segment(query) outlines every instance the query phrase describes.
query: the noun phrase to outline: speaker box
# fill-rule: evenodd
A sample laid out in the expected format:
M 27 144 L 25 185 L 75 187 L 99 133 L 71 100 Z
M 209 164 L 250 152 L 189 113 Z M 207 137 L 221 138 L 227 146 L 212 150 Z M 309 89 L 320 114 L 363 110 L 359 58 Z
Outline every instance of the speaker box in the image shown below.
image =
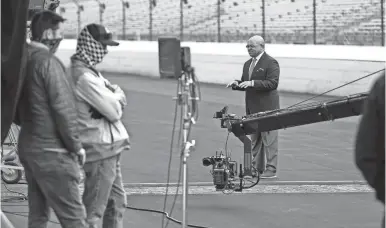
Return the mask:
M 189 67 L 191 67 L 191 58 L 190 47 L 181 47 L 181 61 L 182 69 L 185 70 Z
M 173 78 L 178 79 L 181 75 L 182 71 L 181 58 L 181 51 L 180 40 L 174 37 L 158 37 L 159 70 L 161 78 Z

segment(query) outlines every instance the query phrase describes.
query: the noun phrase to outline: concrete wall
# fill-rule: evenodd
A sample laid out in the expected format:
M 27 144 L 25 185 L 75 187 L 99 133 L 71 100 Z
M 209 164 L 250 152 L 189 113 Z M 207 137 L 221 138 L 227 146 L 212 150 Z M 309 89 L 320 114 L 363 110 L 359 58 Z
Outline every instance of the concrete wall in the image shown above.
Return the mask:
M 364 76 L 375 71 L 385 68 L 386 54 L 386 49 L 382 47 L 349 46 L 303 45 L 288 45 L 266 44 L 266 52 L 278 60 L 281 68 L 279 90 L 304 93 L 318 94 Z M 244 43 L 206 43 L 182 42 L 181 46 L 190 46 L 192 57 L 192 64 L 200 81 L 209 83 L 224 84 L 241 77 L 242 66 L 249 58 Z M 122 41 L 120 47 L 109 47 L 109 53 L 102 64 L 97 66 L 101 71 L 117 73 L 133 74 L 151 77 L 160 77 L 158 59 L 158 42 L 140 41 Z M 368 91 L 376 75 L 374 75 L 332 92 L 328 95 L 341 96 Z M 65 64 L 69 64 L 69 57 L 75 52 L 76 40 L 63 40 L 57 54 Z

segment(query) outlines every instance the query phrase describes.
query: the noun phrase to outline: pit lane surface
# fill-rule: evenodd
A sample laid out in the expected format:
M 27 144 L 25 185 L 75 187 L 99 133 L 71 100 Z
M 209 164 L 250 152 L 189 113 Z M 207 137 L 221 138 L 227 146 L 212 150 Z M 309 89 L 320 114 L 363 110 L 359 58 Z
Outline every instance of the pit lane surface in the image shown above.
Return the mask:
M 358 117 L 354 117 L 328 122 L 280 130 L 279 149 L 279 179 L 272 181 L 264 181 L 255 188 L 244 194 L 224 195 L 214 191 L 210 184 L 212 180 L 207 167 L 202 167 L 202 157 L 215 155 L 215 151 L 224 148 L 227 131 L 219 127 L 219 120 L 213 119 L 213 113 L 229 104 L 229 112 L 240 115 L 244 113 L 244 93 L 228 90 L 223 86 L 202 84 L 198 123 L 194 125 L 191 138 L 196 140 L 197 146 L 188 159 L 190 191 L 188 211 L 189 223 L 214 227 L 324 227 L 378 227 L 382 212 L 379 204 L 374 201 L 374 195 L 366 185 L 361 184 L 362 178 L 353 162 L 353 143 Z M 123 176 L 129 196 L 129 204 L 136 207 L 162 209 L 164 187 L 161 185 L 167 181 L 167 170 L 174 112 L 174 99 L 177 85 L 175 80 L 158 80 L 149 78 L 131 77 L 120 75 L 106 75 L 112 82 L 118 84 L 125 90 L 129 103 L 124 114 L 124 122 L 131 135 L 132 149 L 123 155 L 122 165 Z M 125 227 L 161 227 L 161 215 L 128 210 L 125 215 Z M 232 158 L 238 162 L 243 161 L 242 146 L 238 139 L 230 135 L 227 147 L 232 151 Z M 310 97 L 309 95 L 281 93 L 281 106 L 286 107 Z M 171 170 L 171 182 L 178 182 L 179 153 L 175 145 Z M 21 225 L 15 227 L 25 227 L 26 219 L 9 215 L 10 219 Z M 179 197 L 173 214 L 181 220 L 181 202 Z M 26 208 L 3 206 L 3 210 L 12 211 L 26 211 Z M 321 97 L 315 100 L 326 100 L 330 97 Z M 168 227 L 181 227 L 171 223 Z M 25 190 L 25 186 L 15 187 Z M 169 206 L 173 197 L 169 197 Z M 174 137 L 178 138 L 178 130 Z M 175 191 L 172 187 L 171 192 Z

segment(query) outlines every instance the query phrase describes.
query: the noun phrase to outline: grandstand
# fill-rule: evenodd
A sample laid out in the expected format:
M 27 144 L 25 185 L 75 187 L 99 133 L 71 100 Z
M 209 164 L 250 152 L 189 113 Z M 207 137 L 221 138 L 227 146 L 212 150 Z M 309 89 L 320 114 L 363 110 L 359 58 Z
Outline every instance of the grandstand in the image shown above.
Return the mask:
M 221 42 L 236 42 L 243 41 L 253 34 L 262 34 L 262 2 L 255 0 L 221 0 L 219 9 L 216 0 L 188 0 L 187 4 L 183 4 L 183 25 L 184 40 L 195 41 L 206 41 L 213 42 L 217 41 L 218 18 L 220 14 Z M 381 5 L 380 0 L 316 0 L 316 21 L 317 43 L 326 44 L 375 45 L 381 45 L 382 36 L 381 29 Z M 313 43 L 313 0 L 265 0 L 265 36 L 268 43 Z M 179 36 L 180 32 L 180 0 L 156 0 L 156 5 L 152 11 L 152 39 L 155 40 L 160 36 L 170 35 Z M 132 40 L 136 39 L 149 40 L 149 0 L 128 0 L 130 8 L 126 10 L 126 39 Z M 104 0 L 106 7 L 103 16 L 103 23 L 122 40 L 123 31 L 123 8 L 121 0 Z M 68 19 L 65 28 L 65 34 L 67 38 L 75 38 L 78 31 L 77 6 L 72 0 L 61 1 L 61 14 Z M 81 26 L 93 22 L 100 22 L 98 0 L 77 0 L 78 4 L 82 5 L 84 9 L 81 13 Z

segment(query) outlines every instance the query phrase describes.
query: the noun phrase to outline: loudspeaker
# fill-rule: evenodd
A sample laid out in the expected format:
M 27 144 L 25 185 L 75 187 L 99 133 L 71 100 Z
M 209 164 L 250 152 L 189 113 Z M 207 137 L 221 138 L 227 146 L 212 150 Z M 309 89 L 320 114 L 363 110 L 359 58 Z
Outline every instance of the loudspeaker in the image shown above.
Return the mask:
M 181 55 L 181 51 L 180 40 L 174 37 L 160 37 L 159 39 L 158 37 L 159 65 L 160 78 L 174 78 L 178 79 L 181 75 L 182 74 Z
M 191 67 L 191 57 L 190 48 L 188 47 L 181 47 L 181 60 L 182 70 L 186 70 L 189 67 Z

